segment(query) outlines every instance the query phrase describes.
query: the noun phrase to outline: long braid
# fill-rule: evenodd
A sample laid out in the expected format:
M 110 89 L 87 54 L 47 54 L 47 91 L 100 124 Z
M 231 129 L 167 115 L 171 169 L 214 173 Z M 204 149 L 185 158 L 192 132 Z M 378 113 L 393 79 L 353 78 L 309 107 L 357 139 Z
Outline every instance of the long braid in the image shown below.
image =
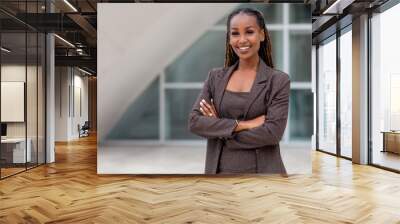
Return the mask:
M 239 59 L 235 52 L 233 50 L 229 43 L 230 23 L 231 19 L 236 15 L 242 13 L 248 14 L 256 17 L 257 23 L 262 30 L 264 30 L 264 41 L 260 41 L 260 48 L 258 52 L 260 57 L 268 66 L 272 68 L 274 67 L 273 63 L 272 54 L 271 39 L 270 41 L 269 33 L 266 27 L 262 13 L 254 9 L 248 8 L 241 8 L 234 11 L 228 16 L 227 25 L 226 39 L 225 62 L 223 66 L 228 67 L 236 63 Z

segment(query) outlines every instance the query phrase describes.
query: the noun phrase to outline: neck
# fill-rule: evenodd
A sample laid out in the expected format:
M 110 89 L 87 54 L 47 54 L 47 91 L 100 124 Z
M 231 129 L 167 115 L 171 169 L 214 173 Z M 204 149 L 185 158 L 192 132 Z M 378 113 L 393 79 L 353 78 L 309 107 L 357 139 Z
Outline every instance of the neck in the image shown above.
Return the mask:
M 255 55 L 257 56 L 251 58 L 245 59 L 240 59 L 239 61 L 238 70 L 257 70 L 257 69 L 259 62 L 260 59 L 258 55 Z

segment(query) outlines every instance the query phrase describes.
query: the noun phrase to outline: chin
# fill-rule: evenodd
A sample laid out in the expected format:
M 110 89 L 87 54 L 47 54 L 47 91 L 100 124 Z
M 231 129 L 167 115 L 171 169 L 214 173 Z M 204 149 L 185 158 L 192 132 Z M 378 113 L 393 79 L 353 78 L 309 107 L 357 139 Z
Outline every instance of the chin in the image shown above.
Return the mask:
M 249 54 L 243 55 L 237 54 L 239 59 L 242 60 L 247 60 L 252 58 L 255 57 L 255 54 Z

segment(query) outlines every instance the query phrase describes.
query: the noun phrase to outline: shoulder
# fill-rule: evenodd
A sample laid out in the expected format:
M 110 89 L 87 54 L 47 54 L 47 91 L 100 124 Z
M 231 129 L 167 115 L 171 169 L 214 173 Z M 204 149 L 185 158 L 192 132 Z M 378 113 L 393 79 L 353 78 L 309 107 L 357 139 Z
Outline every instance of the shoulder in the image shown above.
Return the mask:
M 226 72 L 227 68 L 221 67 L 216 67 L 218 68 L 213 68 L 209 71 L 209 75 L 211 78 L 211 76 L 215 77 L 213 76 L 218 76 L 222 75 Z
M 209 71 L 207 79 L 209 82 L 213 82 L 215 79 L 219 79 L 224 76 L 224 73 L 225 75 L 227 69 L 223 67 L 216 67 L 218 68 L 213 68 Z
M 271 76 L 271 81 L 273 84 L 274 85 L 282 86 L 290 84 L 290 76 L 286 73 L 282 71 L 276 69 L 270 68 L 269 67 Z

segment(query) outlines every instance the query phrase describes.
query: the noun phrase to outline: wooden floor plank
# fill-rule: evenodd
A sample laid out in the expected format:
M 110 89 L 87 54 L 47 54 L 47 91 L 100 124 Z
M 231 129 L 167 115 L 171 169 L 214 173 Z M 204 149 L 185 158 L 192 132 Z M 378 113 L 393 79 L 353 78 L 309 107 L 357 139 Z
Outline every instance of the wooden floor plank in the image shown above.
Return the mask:
M 81 140 L 56 144 L 56 163 L 42 166 L 0 181 L 0 223 L 400 223 L 400 175 L 369 166 L 355 165 L 349 161 L 318 152 L 313 152 L 313 175 L 295 175 L 287 177 L 275 176 L 251 175 L 212 177 L 191 175 L 187 176 L 106 175 L 100 176 L 96 174 L 96 157 L 97 145 L 95 135 Z

